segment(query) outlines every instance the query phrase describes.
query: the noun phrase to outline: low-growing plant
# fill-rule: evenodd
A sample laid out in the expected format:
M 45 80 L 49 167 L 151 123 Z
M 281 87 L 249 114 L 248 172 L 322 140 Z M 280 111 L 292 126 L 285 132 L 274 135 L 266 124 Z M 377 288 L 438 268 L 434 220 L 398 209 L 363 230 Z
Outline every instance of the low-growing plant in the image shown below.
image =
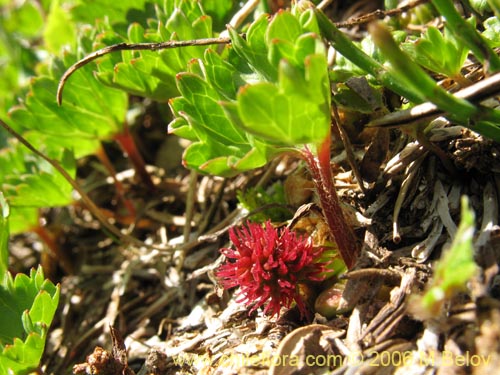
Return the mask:
M 53 52 L 68 42 L 72 45 L 62 56 L 40 66 L 20 103 L 11 109 L 9 121 L 22 136 L 59 163 L 71 179 L 75 174 L 75 160 L 91 154 L 101 155 L 101 143 L 116 139 L 128 154 L 147 187 L 154 188 L 128 132 L 129 95 L 144 97 L 170 106 L 173 118 L 168 127 L 168 132 L 191 141 L 183 156 L 184 165 L 201 173 L 229 177 L 264 166 L 271 160 L 286 153 L 301 159 L 307 165 L 335 244 L 347 268 L 354 267 L 360 249 L 351 227 L 347 224 L 335 189 L 331 165 L 331 125 L 341 126 L 332 103 L 332 86 L 336 89 L 333 101 L 337 106 L 358 93 L 344 85 L 349 77 L 366 76 L 380 113 L 384 112 L 383 90 L 389 90 L 406 99 L 405 108 L 430 101 L 435 115 L 444 113 L 449 119 L 495 140 L 500 140 L 500 112 L 464 95 L 453 95 L 438 85 L 422 66 L 465 84 L 461 68 L 469 50 L 492 78 L 499 72 L 500 60 L 494 50 L 498 45 L 498 18 L 486 19 L 483 33 L 477 32 L 473 20 L 463 21 L 450 1 L 433 1 L 435 8 L 446 20 L 446 32 L 430 27 L 414 46 L 402 45 L 408 35 L 398 30 L 389 30 L 380 22 L 369 26 L 370 35 L 360 43 L 355 43 L 320 10 L 307 1 L 297 1 L 290 11 L 283 10 L 271 16 L 254 12 L 252 20 L 242 28 L 228 27 L 229 37 L 217 37 L 221 26 L 231 16 L 235 1 L 142 0 L 117 2 L 102 0 L 94 4 L 80 2 L 68 14 L 58 8 L 43 8 L 50 16 L 44 31 L 45 51 Z M 6 254 L 8 201 L 12 209 L 11 225 L 16 232 L 38 224 L 38 208 L 70 204 L 74 181 L 68 185 L 54 172 L 52 164 L 32 156 L 10 139 L 1 143 L 9 149 L 2 152 L 0 184 L 3 192 L 0 242 L 4 272 L 7 268 Z M 37 316 L 40 307 L 12 297 L 16 309 L 32 309 L 22 317 L 22 328 L 5 338 L 14 349 L 22 339 L 29 345 L 35 341 L 38 349 L 27 361 L 25 370 L 36 365 L 52 315 Z M 248 229 L 230 231 L 235 247 L 242 247 L 240 236 L 260 244 L 254 237 L 261 235 L 273 241 L 277 248 L 292 244 L 300 247 L 305 258 L 298 262 L 288 261 L 285 268 L 295 270 L 310 265 L 314 254 L 307 242 L 286 231 L 277 232 L 267 223 L 265 229 L 248 223 Z M 58 289 L 44 280 L 40 269 L 28 277 L 6 277 L 4 285 L 7 294 L 16 294 L 21 287 L 27 287 L 51 312 L 57 303 Z M 275 314 L 281 304 L 302 303 L 292 284 L 301 280 L 288 280 L 283 296 L 270 289 L 266 272 L 257 280 L 266 286 L 264 294 L 248 289 L 244 300 L 253 308 L 260 306 Z M 251 255 L 226 248 L 225 253 L 245 272 Z M 75 39 L 75 24 L 99 18 L 104 9 L 109 10 L 107 19 L 99 19 L 92 29 L 86 29 Z M 368 115 L 373 107 L 364 100 L 349 103 L 351 109 Z M 239 270 L 226 266 L 220 274 L 228 286 L 234 286 L 230 278 Z M 334 67 L 329 66 L 327 57 L 328 43 L 340 54 Z M 37 58 L 31 55 L 25 70 L 33 73 Z M 261 248 L 258 261 L 269 267 L 269 259 Z M 16 74 L 9 74 L 9 88 L 15 86 Z M 11 98 L 2 91 L 2 103 L 12 103 Z M 491 9 L 498 12 L 497 1 L 490 0 Z M 494 88 L 488 87 L 486 97 L 495 94 Z M 444 50 L 448 51 L 444 60 L 437 57 Z M 298 251 L 288 249 L 287 255 L 296 256 Z M 253 280 L 245 279 L 247 287 Z
M 229 29 L 232 45 L 220 55 L 211 50 L 207 50 L 203 59 L 192 60 L 188 72 L 177 74 L 178 87 L 182 97 L 171 99 L 170 104 L 175 117 L 169 126 L 170 132 L 194 141 L 186 150 L 183 157 L 185 165 L 205 173 L 229 176 L 264 165 L 279 153 L 294 152 L 306 162 L 311 172 L 325 216 L 340 253 L 348 267 L 353 267 L 358 253 L 358 245 L 351 228 L 346 224 L 333 184 L 330 163 L 330 89 L 325 48 L 318 34 L 316 19 L 282 11 L 269 20 L 267 16 L 262 16 L 252 23 L 244 39 L 233 29 Z
M 0 372 L 6 374 L 25 375 L 37 369 L 43 353 L 48 330 L 57 308 L 60 293 L 59 286 L 55 286 L 50 280 L 45 279 L 41 266 L 37 270 L 32 269 L 29 276 L 24 274 L 18 274 L 13 278 L 8 269 L 8 240 L 9 232 L 8 227 L 9 207 L 2 193 L 0 193 L 0 270 L 2 279 L 0 283 Z
M 474 221 L 475 217 L 474 212 L 469 205 L 469 200 L 465 195 L 461 201 L 461 218 L 457 231 L 449 248 L 445 250 L 438 262 L 436 263 L 433 277 L 428 286 L 424 294 L 420 296 L 415 296 L 410 301 L 410 310 L 420 319 L 439 316 L 445 303 L 450 300 L 459 293 L 466 290 L 467 284 L 478 271 L 478 267 L 474 260 L 474 253 L 473 240 L 475 229 L 475 225 Z

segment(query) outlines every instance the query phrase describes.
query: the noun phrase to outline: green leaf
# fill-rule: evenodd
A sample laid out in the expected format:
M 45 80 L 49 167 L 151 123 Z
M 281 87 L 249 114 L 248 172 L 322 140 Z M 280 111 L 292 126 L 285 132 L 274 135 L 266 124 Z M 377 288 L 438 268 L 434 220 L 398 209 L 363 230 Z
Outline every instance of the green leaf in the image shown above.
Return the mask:
M 6 17 L 3 21 L 2 27 L 9 33 L 15 32 L 27 37 L 37 37 L 41 31 L 43 26 L 43 19 L 37 6 L 31 2 L 24 2 L 15 4 L 11 1 L 7 8 L 9 9 L 2 9 Z
M 207 82 L 200 77 L 196 75 L 188 73 L 182 73 L 177 76 L 179 90 L 188 104 L 184 106 L 183 110 L 189 112 L 190 122 L 194 125 L 193 129 L 197 132 L 198 137 L 203 140 L 209 138 L 214 141 L 224 144 L 242 144 L 246 143 L 245 137 L 242 131 L 237 129 L 227 117 L 219 103 L 222 98 L 218 94 Z
M 268 43 L 276 39 L 287 41 L 293 43 L 303 32 L 302 28 L 299 23 L 299 22 L 295 16 L 288 12 L 278 12 L 272 19 L 267 28 L 266 33 L 266 38 Z
M 37 224 L 37 208 L 46 207 L 63 206 L 72 202 L 71 194 L 73 190 L 72 186 L 50 164 L 34 155 L 19 143 L 12 141 L 9 148 L 0 153 L 0 187 L 10 206 L 11 213 L 10 226 L 12 233 L 17 233 Z M 72 176 L 77 172 L 74 158 L 70 151 L 58 149 L 46 149 L 49 156 L 58 160 L 65 170 Z
M 261 83 L 241 88 L 238 97 L 239 114 L 247 131 L 280 146 L 293 146 L 310 143 L 318 143 L 325 139 L 329 131 L 330 123 L 328 78 L 325 57 L 321 55 L 312 55 L 305 61 L 306 69 L 305 75 L 283 60 L 280 66 L 280 79 L 279 86 L 268 83 Z
M 418 63 L 428 69 L 437 73 L 440 73 L 452 78 L 460 73 L 460 71 L 469 51 L 463 43 L 456 41 L 450 33 L 446 29 L 444 35 L 435 27 L 430 26 L 427 30 L 425 34 L 414 43 L 404 43 L 400 46 L 406 52 Z
M 233 0 L 226 0 L 222 1 L 218 0 L 202 0 L 201 2 L 204 11 L 212 18 L 214 22 L 214 26 L 215 30 L 219 30 L 223 29 L 228 22 L 230 17 L 230 12 L 234 7 L 237 2 Z
M 476 10 L 480 15 L 484 15 L 486 13 L 491 12 L 491 9 L 489 5 L 487 0 L 470 0 L 470 4 L 474 10 Z
M 11 214 L 9 220 L 9 228 L 11 234 L 17 234 L 31 230 L 39 224 L 39 209 L 34 207 L 17 207 L 11 210 Z
M 479 61 L 483 63 L 490 73 L 494 73 L 500 71 L 500 58 L 494 50 L 490 47 L 485 39 L 480 34 L 476 27 L 474 18 L 469 23 L 456 8 L 452 0 L 431 0 L 432 3 L 446 21 L 446 25 L 455 38 L 468 47 Z
M 482 34 L 487 40 L 488 44 L 493 48 L 500 47 L 500 19 L 497 17 L 490 17 L 483 22 L 483 27 L 484 25 L 485 30 Z
M 439 310 L 445 301 L 450 299 L 457 293 L 466 289 L 466 285 L 476 272 L 478 268 L 474 260 L 473 236 L 474 234 L 474 213 L 469 206 L 469 201 L 467 197 L 463 196 L 461 202 L 461 220 L 455 236 L 449 249 L 445 251 L 436 265 L 433 278 L 428 290 L 421 298 L 418 302 L 423 310 L 433 315 Z
M 132 14 L 137 15 L 139 10 L 143 10 L 146 5 L 146 0 L 123 0 L 119 1 L 111 0 L 79 0 L 76 6 L 71 9 L 71 13 L 74 19 L 84 23 L 94 24 L 95 20 L 101 20 L 105 17 L 113 24 L 118 23 L 118 24 L 127 22 L 127 18 Z M 134 10 L 138 10 L 135 13 Z
M 47 330 L 51 323 L 57 308 L 60 292 L 59 287 L 44 279 L 43 271 L 40 266 L 37 270 L 32 269 L 29 276 L 22 274 L 17 274 L 14 280 L 10 274 L 6 273 L 0 288 L 0 345 L 2 350 L 0 354 L 0 372 L 4 374 L 12 373 L 21 375 L 27 374 L 37 368 L 44 350 Z
M 291 218 L 291 213 L 289 209 L 285 208 L 286 203 L 284 188 L 281 182 L 276 182 L 266 190 L 261 187 L 250 188 L 246 191 L 237 191 L 237 197 L 240 205 L 249 212 L 259 209 L 266 205 L 273 204 L 282 206 L 268 208 L 250 216 L 250 220 L 257 222 L 263 222 L 269 219 L 274 222 L 283 222 Z
M 67 54 L 63 61 L 54 62 L 54 71 L 52 76 L 40 76 L 32 80 L 30 91 L 25 100 L 24 104 L 13 108 L 9 113 L 13 121 L 20 127 L 28 131 L 34 131 L 50 143 L 62 145 L 69 145 L 77 158 L 93 153 L 99 145 L 99 141 L 111 138 L 115 134 L 121 131 L 124 122 L 128 104 L 127 94 L 114 89 L 104 87 L 93 77 L 92 72 L 93 68 L 90 64 L 76 71 L 66 85 L 64 93 L 64 103 L 61 107 L 57 105 L 54 95 L 57 90 L 58 80 L 63 71 L 73 63 L 76 57 Z M 75 139 L 79 139 L 79 143 L 74 143 Z
M 35 67 L 39 62 L 42 55 L 38 54 L 34 46 L 39 44 L 40 35 L 43 25 L 43 21 L 38 7 L 32 2 L 16 2 L 10 1 L 0 10 L 0 78 L 0 118 L 6 119 L 6 112 L 13 104 L 17 102 L 17 98 L 21 93 L 21 91 L 28 82 L 30 76 L 34 75 Z
M 268 60 L 268 51 L 266 33 L 269 23 L 266 15 L 261 15 L 258 19 L 253 22 L 249 28 L 246 40 L 241 37 L 237 31 L 230 27 L 229 30 L 233 48 L 238 55 L 248 63 L 252 70 L 265 80 L 272 81 L 277 80 L 277 67 L 272 65 Z
M 361 86 L 360 92 L 353 87 L 348 86 L 347 84 L 339 83 L 336 87 L 336 92 L 333 98 L 339 107 L 362 113 L 371 114 L 373 113 L 374 109 L 378 109 L 383 108 L 384 104 L 382 95 L 380 91 L 373 87 L 365 80 L 361 78 L 357 78 L 357 80 L 366 83 L 366 86 Z M 356 78 L 351 78 L 351 80 L 355 80 Z
M 374 42 L 391 64 L 389 74 L 393 77 L 394 81 L 405 83 L 407 87 L 416 92 L 425 99 L 434 103 L 442 110 L 449 113 L 452 118 L 467 124 L 473 117 L 479 114 L 480 110 L 470 102 L 452 95 L 441 87 L 415 62 L 405 53 L 401 49 L 389 31 L 382 23 L 378 22 L 370 24 L 369 30 Z
M 56 0 L 57 1 L 52 1 L 50 11 L 46 19 L 45 28 L 43 34 L 45 42 L 45 45 L 48 51 L 56 54 L 60 53 L 61 49 L 66 46 L 70 46 L 75 42 L 76 34 L 75 26 L 70 17 L 69 13 L 61 6 L 60 1 Z
M 236 99 L 237 89 L 246 83 L 241 74 L 235 69 L 236 68 L 211 49 L 207 49 L 204 56 L 204 65 L 207 82 L 211 84 L 218 92 L 222 96 L 226 99 Z
M 186 65 L 191 59 L 203 57 L 206 46 L 190 46 L 181 48 L 165 49 L 158 51 L 124 51 L 121 55 L 107 56 L 100 61 L 96 77 L 105 84 L 125 91 L 135 95 L 151 98 L 158 101 L 166 101 L 178 94 L 175 79 L 177 73 L 186 69 Z M 183 0 L 179 1 L 169 0 L 165 4 L 165 11 L 158 7 L 156 9 L 156 17 L 160 22 L 155 23 L 153 27 L 145 28 L 142 24 L 134 23 L 128 29 L 128 40 L 119 40 L 134 43 L 153 43 L 170 40 L 185 40 L 209 38 L 213 36 L 211 18 L 206 15 L 198 2 Z M 101 34 L 98 44 L 101 47 L 118 42 L 117 32 L 112 38 L 114 31 L 108 27 L 105 33 Z
M 317 35 L 304 31 L 295 17 L 288 12 L 279 12 L 270 23 L 266 16 L 261 16 L 252 23 L 244 40 L 234 29 L 229 29 L 232 45 L 219 54 L 209 49 L 204 53 L 204 59 L 193 60 L 188 67 L 189 72 L 177 74 L 177 86 L 182 96 L 169 101 L 175 119 L 169 124 L 169 131 L 194 141 L 185 151 L 183 158 L 185 165 L 205 173 L 232 176 L 242 171 L 262 166 L 275 155 L 290 146 L 321 142 L 327 136 L 330 126 L 330 87 L 324 46 Z
M 259 144 L 253 138 L 237 127 L 235 122 L 226 106 L 231 104 L 220 102 L 224 97 L 209 82 L 199 75 L 185 72 L 177 75 L 178 87 L 183 96 L 170 100 L 169 104 L 176 118 L 169 125 L 169 132 L 179 135 L 195 142 L 184 151 L 183 162 L 186 167 L 196 169 L 204 173 L 225 176 L 232 176 L 244 170 L 251 169 L 264 165 L 267 161 L 266 147 Z M 205 71 L 205 69 L 197 68 L 193 65 L 191 71 Z M 213 78 L 218 74 L 213 70 Z
M 9 229 L 9 225 L 8 218 L 10 213 L 10 209 L 8 204 L 2 192 L 0 190 L 0 275 L 4 275 L 8 268 L 8 257 L 9 253 L 8 251 Z

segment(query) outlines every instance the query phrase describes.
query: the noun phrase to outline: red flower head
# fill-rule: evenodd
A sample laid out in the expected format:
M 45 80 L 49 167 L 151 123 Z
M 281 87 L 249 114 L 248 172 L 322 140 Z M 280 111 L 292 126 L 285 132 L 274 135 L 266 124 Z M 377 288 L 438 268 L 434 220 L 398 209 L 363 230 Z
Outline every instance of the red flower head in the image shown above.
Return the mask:
M 316 260 L 324 249 L 313 247 L 311 238 L 305 239 L 286 227 L 279 232 L 267 221 L 264 228 L 259 224 L 248 222 L 246 227 L 238 229 L 231 228 L 229 235 L 235 249 L 229 248 L 221 248 L 221 252 L 229 260 L 219 268 L 217 275 L 226 289 L 238 286 L 241 288 L 238 302 L 244 302 L 247 306 L 251 306 L 250 313 L 265 304 L 264 313 L 278 316 L 282 306 L 289 308 L 294 300 L 303 316 L 307 310 L 298 289 L 298 284 L 306 280 L 319 281 L 323 278 L 319 275 L 324 271 L 325 263 L 321 263 Z

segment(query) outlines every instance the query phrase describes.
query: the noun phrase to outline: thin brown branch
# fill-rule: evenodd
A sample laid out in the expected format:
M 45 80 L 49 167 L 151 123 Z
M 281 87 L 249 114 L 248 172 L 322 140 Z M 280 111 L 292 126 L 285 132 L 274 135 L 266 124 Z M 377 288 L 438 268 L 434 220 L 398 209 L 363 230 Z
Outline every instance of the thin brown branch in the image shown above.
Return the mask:
M 408 11 L 416 6 L 424 4 L 430 0 L 415 0 L 403 6 L 397 8 L 386 10 L 381 10 L 379 9 L 361 16 L 359 17 L 353 18 L 343 22 L 336 22 L 335 25 L 338 28 L 350 28 L 359 25 L 368 23 L 378 19 L 382 19 L 386 17 L 390 17 L 398 15 Z
M 135 43 L 131 44 L 125 43 L 121 43 L 105 47 L 90 54 L 78 61 L 69 68 L 66 71 L 60 79 L 56 96 L 58 105 L 62 105 L 62 97 L 65 84 L 71 75 L 77 70 L 92 61 L 107 54 L 120 51 L 135 51 L 139 50 L 156 51 L 166 49 L 190 46 L 200 46 L 218 44 L 226 44 L 230 43 L 230 37 L 224 37 L 222 38 L 211 38 L 191 40 L 177 41 L 174 40 L 157 43 Z
M 70 176 L 68 172 L 64 169 L 58 161 L 50 158 L 35 148 L 21 135 L 12 128 L 0 118 L 0 124 L 4 129 L 32 152 L 46 161 L 60 173 L 79 194 L 82 200 L 94 217 L 100 222 L 102 226 L 115 236 L 122 242 L 126 244 L 131 244 L 142 247 L 161 249 L 158 247 L 149 245 L 129 235 L 122 233 L 119 228 L 109 222 L 106 217 L 99 208 L 79 185 L 75 179 Z M 160 248 L 163 250 L 171 250 L 170 246 L 169 248 Z

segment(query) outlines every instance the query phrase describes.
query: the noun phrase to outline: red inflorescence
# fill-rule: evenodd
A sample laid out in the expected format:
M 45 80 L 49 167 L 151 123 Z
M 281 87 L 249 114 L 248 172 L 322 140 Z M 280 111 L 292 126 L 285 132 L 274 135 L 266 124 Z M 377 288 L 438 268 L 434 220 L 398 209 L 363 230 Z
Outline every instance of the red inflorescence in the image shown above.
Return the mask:
M 289 308 L 294 300 L 303 316 L 306 312 L 306 306 L 299 292 L 298 283 L 312 281 L 320 281 L 326 264 L 317 260 L 323 249 L 314 247 L 311 238 L 303 238 L 286 227 L 279 231 L 271 225 L 271 221 L 266 221 L 264 228 L 259 224 L 248 222 L 246 227 L 230 230 L 230 238 L 235 248 L 221 248 L 221 253 L 226 256 L 227 260 L 218 270 L 217 275 L 225 289 L 241 286 L 238 302 L 244 302 L 247 306 L 251 306 L 251 312 L 264 305 L 264 313 L 279 316 L 281 307 Z

